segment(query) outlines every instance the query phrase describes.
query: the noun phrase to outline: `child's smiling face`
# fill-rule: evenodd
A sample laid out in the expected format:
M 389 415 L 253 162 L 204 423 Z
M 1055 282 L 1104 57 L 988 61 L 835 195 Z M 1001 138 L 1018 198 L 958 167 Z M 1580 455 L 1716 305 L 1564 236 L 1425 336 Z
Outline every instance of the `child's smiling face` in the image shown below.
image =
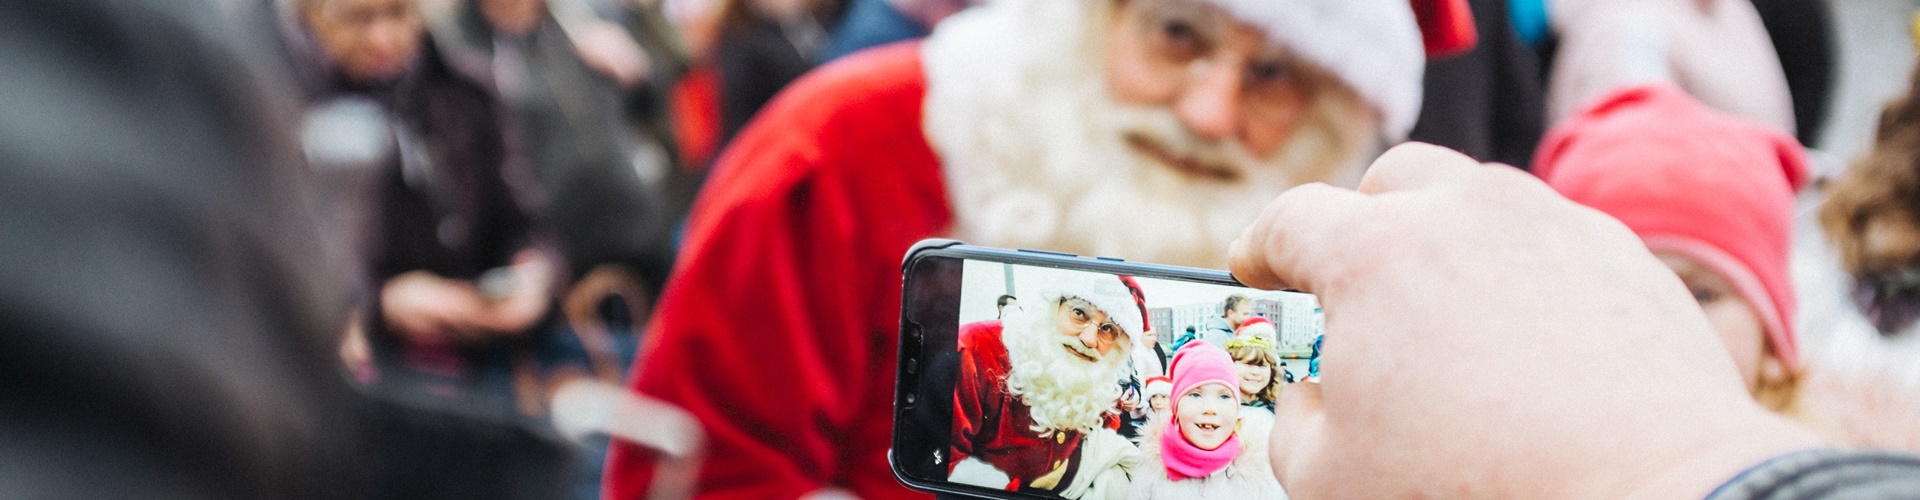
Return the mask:
M 1233 392 L 1235 389 L 1219 383 L 1210 383 L 1193 388 L 1182 394 L 1175 417 L 1181 434 L 1188 442 L 1203 450 L 1215 450 L 1227 441 L 1236 431 L 1239 403 Z

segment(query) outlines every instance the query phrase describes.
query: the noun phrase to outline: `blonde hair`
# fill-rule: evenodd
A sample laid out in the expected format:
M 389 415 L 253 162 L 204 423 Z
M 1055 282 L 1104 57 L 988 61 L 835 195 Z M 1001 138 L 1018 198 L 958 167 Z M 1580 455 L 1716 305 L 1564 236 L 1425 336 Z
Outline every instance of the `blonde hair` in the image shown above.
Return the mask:
M 1236 363 L 1268 367 L 1270 374 L 1270 379 L 1267 386 L 1253 396 L 1268 403 L 1276 403 L 1284 380 L 1279 367 L 1278 358 L 1272 350 L 1254 343 L 1229 342 L 1227 351 Z
M 1768 410 L 1802 423 L 1814 424 L 1812 416 L 1807 413 L 1801 404 L 1800 393 L 1805 371 L 1803 367 L 1799 369 L 1788 371 L 1784 376 L 1776 378 L 1768 377 L 1763 373 L 1756 377 L 1754 385 L 1750 390 L 1753 399 Z M 1762 353 L 1762 365 L 1769 359 L 1778 359 L 1773 350 L 1772 341 L 1768 340 L 1766 349 Z

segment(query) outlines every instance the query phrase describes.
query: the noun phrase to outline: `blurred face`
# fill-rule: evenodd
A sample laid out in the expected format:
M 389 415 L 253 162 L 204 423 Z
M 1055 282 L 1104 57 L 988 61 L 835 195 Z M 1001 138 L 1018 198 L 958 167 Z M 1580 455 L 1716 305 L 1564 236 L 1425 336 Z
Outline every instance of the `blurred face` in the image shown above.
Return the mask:
M 1168 408 L 1169 398 L 1167 395 L 1156 394 L 1149 398 L 1149 406 L 1152 411 L 1156 412 L 1163 412 Z
M 1251 309 L 1251 305 L 1243 303 L 1235 308 L 1226 312 L 1225 317 L 1232 326 L 1237 328 L 1252 315 Z
M 329 60 L 350 78 L 359 81 L 377 81 L 395 78 L 405 73 L 411 66 L 421 45 L 424 26 L 419 10 L 412 0 L 310 0 L 304 13 L 305 21 Z
M 1230 438 L 1236 430 L 1239 406 L 1231 388 L 1218 384 L 1206 384 L 1189 390 L 1181 396 L 1181 406 L 1177 409 L 1175 417 L 1181 434 L 1192 444 L 1204 450 L 1215 450 Z
M 1111 321 L 1107 314 L 1084 300 L 1070 297 L 1062 301 L 1056 312 L 1056 326 L 1069 352 L 1090 363 L 1097 362 L 1112 351 L 1123 337 L 1121 327 Z
M 1239 376 L 1239 388 L 1243 397 L 1249 399 L 1253 398 L 1268 386 L 1272 379 L 1272 370 L 1268 367 L 1245 362 L 1236 362 L 1235 366 Z
M 544 17 L 545 0 L 477 0 L 482 14 L 495 31 L 511 34 L 525 34 L 533 31 Z
M 1762 375 L 1771 378 L 1784 377 L 1784 370 L 1776 359 L 1768 355 L 1765 327 L 1754 307 L 1745 300 L 1725 277 L 1711 268 L 1691 258 L 1670 253 L 1658 252 L 1657 256 L 1680 277 L 1703 311 L 1733 358 L 1746 384 L 1752 389 Z
M 1309 95 L 1301 64 L 1280 47 L 1269 44 L 1261 31 L 1206 3 L 1180 0 L 1129 0 L 1120 7 L 1108 46 L 1106 82 L 1117 101 L 1127 104 L 1170 107 L 1192 134 L 1210 141 L 1237 141 L 1256 157 L 1267 158 L 1279 151 L 1306 112 Z M 1214 170 L 1226 166 L 1201 164 L 1192 158 L 1181 158 L 1157 137 L 1128 137 L 1133 148 L 1196 175 L 1230 174 Z

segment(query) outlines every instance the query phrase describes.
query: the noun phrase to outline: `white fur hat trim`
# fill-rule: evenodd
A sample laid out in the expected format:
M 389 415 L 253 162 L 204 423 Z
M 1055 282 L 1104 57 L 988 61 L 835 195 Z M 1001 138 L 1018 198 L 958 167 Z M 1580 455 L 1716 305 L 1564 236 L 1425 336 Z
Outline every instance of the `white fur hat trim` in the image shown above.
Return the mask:
M 1030 284 L 1042 300 L 1032 302 L 1043 304 L 1064 297 L 1076 297 L 1086 301 L 1106 314 L 1108 318 L 1123 329 L 1129 337 L 1140 335 L 1144 327 L 1142 310 L 1127 287 L 1116 276 L 1073 271 L 1050 270 L 1042 274 L 1037 272 L 1044 282 Z M 1030 311 L 1040 314 L 1050 314 L 1052 310 L 1036 308 Z M 1023 293 L 1022 304 L 1029 303 L 1025 298 Z M 1020 283 L 1024 287 L 1029 283 Z
M 1404 138 L 1416 121 L 1421 107 L 1425 58 L 1423 42 L 1415 17 L 1407 0 L 1204 0 L 1222 8 L 1241 20 L 1263 30 L 1272 39 L 1286 45 L 1294 52 L 1328 69 L 1350 86 L 1381 114 L 1383 135 L 1394 142 Z

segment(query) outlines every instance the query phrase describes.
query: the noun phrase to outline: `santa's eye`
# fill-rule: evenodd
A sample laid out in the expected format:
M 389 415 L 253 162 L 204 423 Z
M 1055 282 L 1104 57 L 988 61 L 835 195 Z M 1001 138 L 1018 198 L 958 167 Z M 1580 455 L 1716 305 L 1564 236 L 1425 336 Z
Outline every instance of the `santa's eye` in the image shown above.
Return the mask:
M 1206 53 L 1206 43 L 1199 31 L 1190 23 L 1184 20 L 1170 20 L 1162 23 L 1160 32 L 1161 38 L 1161 49 L 1170 58 L 1181 61 L 1185 61 L 1200 57 Z
M 1251 88 L 1258 90 L 1267 90 L 1267 87 L 1287 84 L 1294 75 L 1286 63 L 1279 61 L 1263 61 L 1249 64 L 1246 69 L 1246 84 Z
M 1084 320 L 1087 319 L 1087 315 L 1084 309 L 1078 308 L 1077 307 L 1072 310 L 1074 315 L 1076 319 Z
M 1185 63 L 1207 56 L 1213 49 L 1214 36 L 1208 24 L 1207 10 L 1196 5 L 1176 2 L 1146 12 L 1142 25 L 1146 29 L 1149 46 L 1157 54 L 1172 62 Z

